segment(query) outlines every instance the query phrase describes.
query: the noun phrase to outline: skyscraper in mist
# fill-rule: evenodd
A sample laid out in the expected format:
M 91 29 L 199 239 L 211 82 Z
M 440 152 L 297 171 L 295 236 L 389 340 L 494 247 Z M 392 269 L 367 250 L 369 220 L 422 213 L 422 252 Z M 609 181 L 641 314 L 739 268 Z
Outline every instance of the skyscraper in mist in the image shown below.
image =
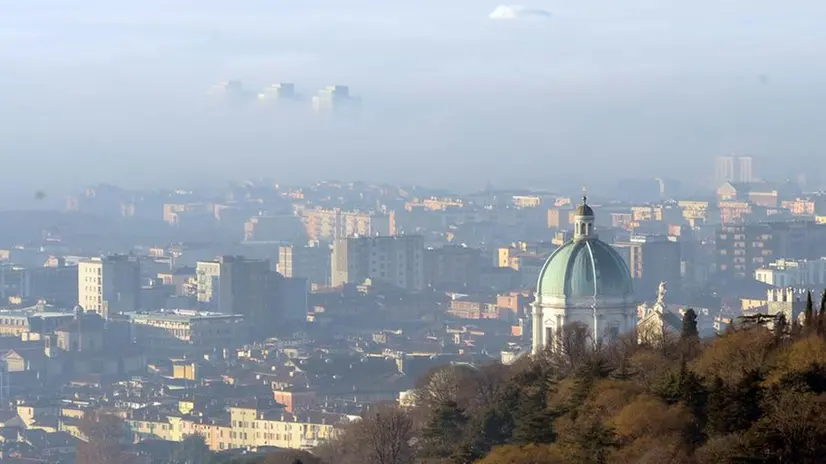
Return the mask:
M 297 97 L 294 84 L 290 83 L 280 83 L 278 84 L 274 84 L 266 88 L 260 93 L 258 95 L 258 100 L 265 103 L 276 102 L 282 100 L 293 100 Z
M 340 85 L 330 85 L 318 91 L 312 100 L 313 110 L 318 113 L 322 114 L 337 113 L 347 110 L 351 110 L 357 108 L 360 102 L 359 98 L 351 96 L 348 86 Z
M 716 173 L 715 177 L 718 184 L 726 182 L 751 183 L 754 182 L 753 163 L 753 158 L 748 156 L 726 156 L 722 157 L 718 157 L 716 161 Z

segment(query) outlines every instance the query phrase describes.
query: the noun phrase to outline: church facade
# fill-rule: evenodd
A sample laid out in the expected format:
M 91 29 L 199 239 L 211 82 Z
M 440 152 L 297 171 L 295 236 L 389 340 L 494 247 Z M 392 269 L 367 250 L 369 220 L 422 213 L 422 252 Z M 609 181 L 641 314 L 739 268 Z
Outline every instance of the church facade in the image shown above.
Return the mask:
M 594 211 L 587 203 L 587 198 L 583 196 L 583 202 L 575 211 L 574 237 L 556 250 L 546 261 L 539 274 L 535 299 L 532 305 L 532 350 L 535 355 L 548 347 L 557 350 L 563 328 L 567 325 L 576 322 L 585 325 L 594 343 L 632 332 L 636 326 L 637 308 L 630 271 L 622 257 L 608 244 L 599 240 L 594 228 Z

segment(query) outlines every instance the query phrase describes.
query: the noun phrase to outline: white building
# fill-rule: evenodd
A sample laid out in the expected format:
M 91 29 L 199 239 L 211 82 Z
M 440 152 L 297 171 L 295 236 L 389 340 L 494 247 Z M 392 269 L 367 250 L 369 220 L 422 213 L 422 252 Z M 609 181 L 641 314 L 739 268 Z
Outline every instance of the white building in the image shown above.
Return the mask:
M 78 265 L 78 304 L 87 311 L 96 312 L 106 319 L 111 314 L 140 309 L 140 294 L 141 290 L 140 273 L 140 265 L 137 257 L 124 255 L 114 255 L 101 258 L 94 258 L 85 261 L 81 261 Z
M 278 84 L 273 84 L 258 94 L 258 100 L 265 103 L 276 102 L 280 100 L 294 100 L 296 97 L 294 84 L 290 83 L 280 83 Z
M 533 354 L 537 353 L 549 346 L 555 348 L 564 327 L 572 323 L 581 323 L 587 327 L 594 343 L 633 331 L 636 325 L 636 304 L 629 267 L 614 248 L 599 239 L 594 230 L 594 212 L 583 197 L 583 202 L 577 209 L 575 215 L 575 228 L 573 238 L 556 250 L 548 259 L 539 275 L 535 301 L 533 305 Z
M 344 110 L 356 108 L 360 102 L 359 98 L 351 96 L 349 90 L 349 86 L 339 85 L 330 85 L 318 91 L 316 96 L 313 97 L 312 101 L 313 109 L 318 113 L 326 114 L 331 113 L 338 113 Z
M 826 286 L 826 258 L 821 258 L 816 260 L 793 260 L 779 259 L 771 263 L 766 267 L 755 270 L 755 279 L 766 284 L 781 288 L 790 287 L 821 287 Z

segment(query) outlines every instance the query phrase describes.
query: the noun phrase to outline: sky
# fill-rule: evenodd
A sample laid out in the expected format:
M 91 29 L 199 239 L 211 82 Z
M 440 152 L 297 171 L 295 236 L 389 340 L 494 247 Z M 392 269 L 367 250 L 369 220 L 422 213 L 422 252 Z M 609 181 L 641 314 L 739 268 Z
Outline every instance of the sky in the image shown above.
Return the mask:
M 474 0 L 381 2 L 374 0 L 3 0 L 0 4 L 0 154 L 5 175 L 0 194 L 15 192 L 42 190 L 55 195 L 101 181 L 131 187 L 196 186 L 242 178 L 271 177 L 290 184 L 328 178 L 422 184 L 461 189 L 477 189 L 487 184 L 553 189 L 562 184 L 609 183 L 618 178 L 658 176 L 704 179 L 712 174 L 714 157 L 739 152 L 755 156 L 759 175 L 810 170 L 826 147 L 826 132 L 817 127 L 826 97 L 826 30 L 817 23 L 826 13 L 826 1 L 700 0 L 689 2 L 580 0 L 576 2 L 544 1 L 514 5 Z M 306 99 L 327 84 L 346 84 L 363 101 L 357 119 L 319 118 L 309 110 L 309 102 L 275 108 L 258 105 L 231 105 L 206 97 L 209 87 L 233 78 L 253 92 L 276 82 L 293 82 Z M 493 11 L 535 12 L 509 19 L 491 19 Z

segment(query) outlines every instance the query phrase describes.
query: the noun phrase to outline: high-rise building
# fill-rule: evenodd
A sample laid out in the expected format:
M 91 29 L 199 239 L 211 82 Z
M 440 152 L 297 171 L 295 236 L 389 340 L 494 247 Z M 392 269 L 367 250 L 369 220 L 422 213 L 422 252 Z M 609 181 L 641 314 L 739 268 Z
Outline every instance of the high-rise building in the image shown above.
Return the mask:
M 266 275 L 270 272 L 268 260 L 252 260 L 239 256 L 223 256 L 213 261 L 198 261 L 196 268 L 197 292 L 197 300 L 203 309 L 226 314 L 242 314 L 247 315 L 260 309 L 265 303 L 265 297 Z
M 296 99 L 295 86 L 291 83 L 280 83 L 278 84 L 273 84 L 262 91 L 258 96 L 259 101 L 269 103 L 284 100 L 292 100 Z
M 394 211 L 382 212 L 350 211 L 335 209 L 315 208 L 303 210 L 301 214 L 303 218 L 307 234 L 310 240 L 344 238 L 357 235 L 363 236 L 392 235 L 396 233 L 395 215 Z
M 752 161 L 753 161 L 752 157 L 742 156 L 737 158 L 737 181 L 743 183 L 750 183 L 754 182 L 753 164 Z
M 660 282 L 667 281 L 670 289 L 679 290 L 681 278 L 681 263 L 680 244 L 662 235 L 636 235 L 631 237 L 629 249 L 629 264 L 631 275 L 634 280 L 634 286 L 638 296 L 644 299 L 655 295 Z
M 281 215 L 276 215 L 256 216 L 249 219 L 244 225 L 244 241 L 279 241 L 293 243 L 301 243 L 307 241 L 305 229 L 300 218 L 291 214 L 285 214 Z
M 766 266 L 777 258 L 792 259 L 818 259 L 826 255 L 826 224 L 818 224 L 813 221 L 783 221 L 748 224 L 725 225 L 718 229 L 716 237 L 717 270 L 721 277 L 744 279 L 753 277 L 756 270 Z
M 141 309 L 140 298 L 141 289 L 140 272 L 140 265 L 137 257 L 124 255 L 114 255 L 105 257 L 82 261 L 78 265 L 78 304 L 88 312 L 95 312 L 101 315 L 104 319 L 108 319 L 110 314 Z
M 310 284 L 321 286 L 326 286 L 330 284 L 331 261 L 331 252 L 330 247 L 325 245 L 313 246 L 295 246 L 290 245 L 279 247 L 278 264 L 277 271 L 288 278 L 304 278 L 308 280 Z
M 753 161 L 752 157 L 744 156 L 723 156 L 716 159 L 716 180 L 718 184 L 726 182 L 751 183 L 754 182 Z
M 312 104 L 314 111 L 324 114 L 335 113 L 339 113 L 357 108 L 360 102 L 360 99 L 351 95 L 348 86 L 340 85 L 328 85 L 317 92 L 317 95 L 313 97 Z
M 454 245 L 425 250 L 424 256 L 425 262 L 425 283 L 430 286 L 459 288 L 467 286 L 473 288 L 479 284 L 480 274 L 486 263 L 480 249 Z
M 346 283 L 361 283 L 367 279 L 389 283 L 407 289 L 416 290 L 424 288 L 424 237 L 415 235 L 402 236 L 355 237 L 336 239 L 333 246 L 332 263 L 332 286 L 339 286 Z

